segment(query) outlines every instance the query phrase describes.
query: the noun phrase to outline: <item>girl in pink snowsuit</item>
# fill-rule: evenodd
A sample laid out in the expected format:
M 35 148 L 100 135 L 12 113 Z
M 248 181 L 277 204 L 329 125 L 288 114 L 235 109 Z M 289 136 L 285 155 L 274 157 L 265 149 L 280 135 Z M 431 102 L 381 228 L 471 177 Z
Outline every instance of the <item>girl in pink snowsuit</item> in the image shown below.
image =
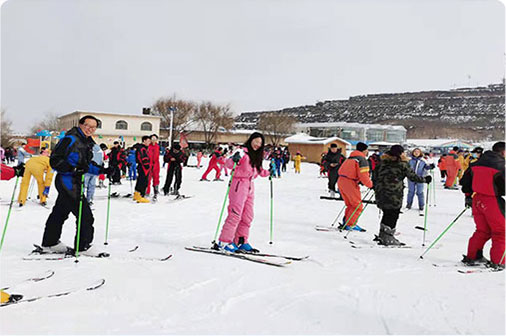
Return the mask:
M 226 219 L 219 238 L 219 242 L 216 247 L 234 253 L 237 249 L 254 252 L 259 252 L 250 246 L 248 241 L 250 226 L 253 219 L 254 193 L 254 184 L 253 180 L 259 175 L 263 177 L 269 176 L 269 171 L 262 168 L 264 142 L 264 138 L 262 134 L 255 131 L 244 145 L 242 158 L 240 152 L 236 152 L 232 158 L 227 159 L 225 163 L 228 168 L 233 168 L 234 162 L 237 162 L 229 193 L 229 198 L 228 215 Z

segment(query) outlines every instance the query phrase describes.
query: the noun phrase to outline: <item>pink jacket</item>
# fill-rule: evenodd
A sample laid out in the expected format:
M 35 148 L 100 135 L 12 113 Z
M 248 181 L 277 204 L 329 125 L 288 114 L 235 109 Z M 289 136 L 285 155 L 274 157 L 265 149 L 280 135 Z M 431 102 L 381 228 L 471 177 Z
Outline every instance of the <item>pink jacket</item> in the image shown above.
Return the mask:
M 269 176 L 269 171 L 262 168 L 260 174 L 257 169 L 252 167 L 251 165 L 249 156 L 247 154 L 247 149 L 243 148 L 245 154 L 237 164 L 233 178 L 234 179 L 255 179 L 259 175 L 263 177 Z M 225 166 L 230 169 L 232 169 L 234 165 L 232 158 L 228 158 L 225 162 Z

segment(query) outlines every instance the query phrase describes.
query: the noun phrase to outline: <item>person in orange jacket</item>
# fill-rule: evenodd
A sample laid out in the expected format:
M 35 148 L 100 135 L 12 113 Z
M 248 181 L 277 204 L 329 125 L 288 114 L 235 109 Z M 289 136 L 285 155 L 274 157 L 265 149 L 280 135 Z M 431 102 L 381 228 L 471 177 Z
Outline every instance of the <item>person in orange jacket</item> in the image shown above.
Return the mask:
M 367 159 L 368 147 L 365 143 L 359 142 L 356 146 L 356 150 L 352 152 L 348 158 L 344 162 L 338 172 L 339 176 L 338 183 L 338 188 L 344 200 L 346 206 L 345 215 L 345 219 L 343 225 L 347 222 L 346 227 L 342 227 L 346 230 L 351 230 L 351 229 L 364 232 L 365 230 L 358 226 L 356 222 L 363 209 L 362 200 L 359 184 L 360 183 L 371 189 L 373 184 L 370 178 L 369 169 L 369 164 Z
M 457 147 L 453 147 L 453 150 L 448 153 L 444 160 L 446 168 L 447 174 L 447 178 L 445 184 L 445 189 L 453 189 L 455 190 L 459 188 L 454 187 L 458 173 L 461 168 L 460 162 L 458 161 L 458 157 L 457 152 L 459 148 Z
M 445 178 L 447 177 L 447 173 L 446 169 L 445 158 L 447 154 L 443 154 L 438 161 L 438 167 L 440 171 L 441 178 L 441 182 L 445 182 Z

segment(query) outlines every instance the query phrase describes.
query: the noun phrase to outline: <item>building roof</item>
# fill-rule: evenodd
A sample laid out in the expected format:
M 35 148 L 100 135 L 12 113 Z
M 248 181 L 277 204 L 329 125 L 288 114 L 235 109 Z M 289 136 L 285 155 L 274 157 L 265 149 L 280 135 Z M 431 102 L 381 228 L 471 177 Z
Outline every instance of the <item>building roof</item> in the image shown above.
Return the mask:
M 127 114 L 115 113 L 105 112 L 85 111 L 76 111 L 69 113 L 58 117 L 59 119 L 65 117 L 71 116 L 71 115 L 75 114 L 76 116 L 81 114 L 100 115 L 104 115 L 120 117 L 129 117 L 147 119 L 160 119 L 163 117 L 159 116 L 152 115 L 136 114 Z
M 296 144 L 320 144 L 324 145 L 332 142 L 337 140 L 347 145 L 351 145 L 349 142 L 343 139 L 337 137 L 325 138 L 320 138 L 314 137 L 304 133 L 298 133 L 294 135 L 284 139 L 285 142 L 289 144 L 291 143 Z
M 457 139 L 407 139 L 406 142 L 408 145 L 412 145 L 428 147 L 444 147 L 451 146 L 459 144 L 466 145 L 472 145 L 470 142 L 464 141 Z
M 318 122 L 314 123 L 297 123 L 295 127 L 323 127 L 327 128 L 332 127 L 340 127 L 363 128 L 373 128 L 378 129 L 395 130 L 408 131 L 403 127 L 405 126 L 397 125 L 371 124 L 353 123 L 345 122 Z

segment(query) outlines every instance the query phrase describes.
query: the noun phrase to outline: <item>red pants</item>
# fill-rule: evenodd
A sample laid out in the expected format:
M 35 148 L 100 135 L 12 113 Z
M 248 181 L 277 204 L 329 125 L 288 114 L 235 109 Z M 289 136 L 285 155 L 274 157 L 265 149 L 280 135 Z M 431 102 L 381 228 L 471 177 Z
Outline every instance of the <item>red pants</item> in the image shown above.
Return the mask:
M 450 167 L 445 171 L 447 171 L 447 175 L 445 185 L 447 187 L 451 187 L 455 184 L 458 171 L 455 167 Z
M 472 210 L 476 226 L 476 230 L 473 235 L 469 240 L 467 257 L 471 259 L 476 259 L 477 255 L 477 251 L 482 250 L 486 242 L 492 238 L 492 246 L 490 252 L 491 261 L 496 264 L 506 264 L 503 256 L 505 249 L 505 228 L 504 201 L 493 196 L 488 196 L 481 194 L 475 194 L 473 201 Z M 499 205 L 498 201 L 502 202 L 502 211 Z
M 148 184 L 146 190 L 146 194 L 148 195 L 150 194 L 150 190 L 151 180 L 154 187 L 159 185 L 160 179 L 159 180 L 160 174 L 160 166 L 158 165 L 156 165 L 152 167 L 151 168 L 148 175 Z
M 219 179 L 221 174 L 221 170 L 217 163 L 213 163 L 215 164 L 209 164 L 208 168 L 207 169 L 204 174 L 203 173 L 202 179 L 206 179 L 210 171 L 214 169 L 216 172 L 216 179 Z
M 362 201 L 362 197 L 360 191 L 358 183 L 353 180 L 347 178 L 342 175 L 338 180 L 338 189 L 343 198 L 346 205 L 345 216 L 346 221 L 348 222 L 347 226 L 353 226 L 358 224 L 357 221 L 359 216 L 363 209 Z

